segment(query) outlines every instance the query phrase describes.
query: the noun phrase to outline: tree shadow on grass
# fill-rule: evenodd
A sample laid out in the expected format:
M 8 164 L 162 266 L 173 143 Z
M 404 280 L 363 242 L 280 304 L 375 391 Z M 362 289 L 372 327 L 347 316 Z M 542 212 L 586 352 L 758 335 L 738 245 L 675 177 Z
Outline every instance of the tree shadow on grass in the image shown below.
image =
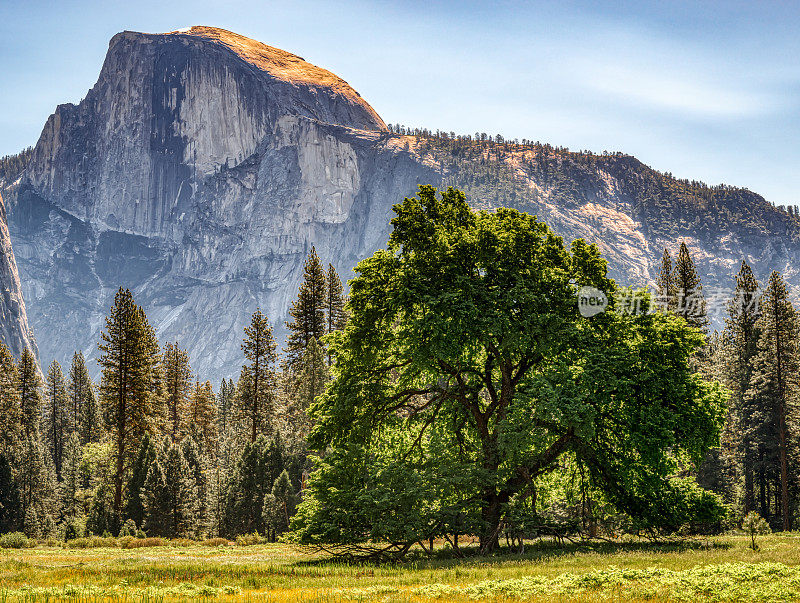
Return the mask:
M 594 540 L 571 542 L 543 539 L 526 543 L 522 554 L 515 547 L 501 547 L 494 555 L 481 555 L 477 545 L 468 545 L 460 548 L 460 556 L 449 546 L 435 550 L 432 555 L 416 545 L 401 559 L 392 561 L 331 555 L 297 562 L 297 566 L 318 566 L 334 564 L 381 567 L 388 565 L 398 565 L 420 569 L 433 569 L 479 565 L 500 565 L 505 563 L 522 561 L 541 562 L 555 560 L 580 554 L 592 553 L 602 555 L 610 555 L 630 553 L 650 553 L 655 554 L 680 553 L 698 550 L 726 550 L 732 547 L 730 543 L 707 539 L 681 539 L 661 541 L 647 541 L 625 542 Z

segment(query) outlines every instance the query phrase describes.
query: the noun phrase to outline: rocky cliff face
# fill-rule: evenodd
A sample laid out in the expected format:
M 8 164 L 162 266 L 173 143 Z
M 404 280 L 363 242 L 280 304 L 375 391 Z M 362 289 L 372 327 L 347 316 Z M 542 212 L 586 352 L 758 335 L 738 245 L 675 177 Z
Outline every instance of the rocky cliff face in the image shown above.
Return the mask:
M 43 362 L 67 361 L 77 347 L 93 360 L 104 319 L 118 286 L 131 288 L 164 341 L 177 340 L 190 351 L 193 366 L 202 378 L 235 377 L 241 364 L 240 343 L 244 326 L 257 306 L 267 313 L 281 338 L 287 311 L 301 278 L 303 262 L 311 245 L 346 278 L 355 264 L 387 242 L 392 204 L 415 192 L 419 183 L 463 185 L 477 207 L 509 204 L 508 199 L 470 189 L 469 166 L 497 165 L 487 177 L 490 184 L 514 183 L 513 205 L 537 213 L 567 237 L 582 236 L 599 242 L 611 261 L 612 273 L 627 283 L 648 283 L 668 237 L 657 225 L 681 216 L 678 204 L 654 222 L 647 203 L 633 184 L 642 181 L 644 168 L 609 162 L 584 165 L 563 155 L 529 157 L 522 151 L 453 162 L 452 157 L 425 138 L 392 134 L 372 108 L 343 80 L 288 53 L 219 29 L 197 27 L 184 31 L 155 35 L 125 32 L 113 37 L 98 82 L 79 105 L 60 105 L 47 122 L 24 173 L 4 186 L 9 204 L 9 220 L 31 321 L 37 333 Z M 728 277 L 737 259 L 752 252 L 724 226 L 714 225 L 692 241 L 703 268 L 714 283 Z M 773 251 L 758 250 L 764 266 L 783 268 L 799 256 L 790 230 L 773 229 L 760 240 Z M 563 178 L 555 180 L 533 164 L 549 166 Z M 563 185 L 582 194 L 564 196 Z M 724 260 L 713 259 L 724 247 Z
M 245 323 L 258 305 L 267 313 L 281 336 L 288 306 L 298 285 L 305 256 L 312 245 L 346 277 L 353 265 L 387 240 L 390 204 L 416 190 L 417 183 L 435 179 L 430 169 L 390 144 L 385 124 L 366 102 L 340 78 L 295 56 L 218 29 L 196 28 L 158 36 L 129 32 L 114 36 L 97 84 L 79 105 L 63 105 L 50 117 L 21 179 L 7 190 L 12 202 L 10 215 L 32 321 L 40 335 L 43 361 L 68 359 L 75 348 L 83 348 L 89 359 L 96 358 L 96 341 L 117 287 L 131 287 L 164 341 L 177 340 L 188 347 L 198 375 L 217 379 L 236 375 L 241 364 L 239 345 Z
M 18 274 L 17 267 L 6 220 L 5 203 L 0 195 L 0 341 L 6 345 L 15 357 L 19 357 L 26 346 L 36 353 L 36 345 L 29 327 Z

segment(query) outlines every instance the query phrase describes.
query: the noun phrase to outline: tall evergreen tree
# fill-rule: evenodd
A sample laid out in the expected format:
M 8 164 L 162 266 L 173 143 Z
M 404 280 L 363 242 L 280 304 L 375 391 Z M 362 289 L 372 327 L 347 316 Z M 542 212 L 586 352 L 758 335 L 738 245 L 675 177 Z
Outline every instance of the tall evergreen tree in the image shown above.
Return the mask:
M 60 364 L 54 360 L 49 367 L 46 379 L 46 403 L 43 415 L 43 435 L 49 455 L 55 469 L 57 481 L 61 481 L 65 447 L 72 421 L 69 415 L 70 407 L 66 384 Z
M 333 265 L 329 264 L 326 282 L 326 333 L 342 330 L 345 326 L 347 321 L 347 317 L 345 309 L 345 300 L 343 294 L 343 289 L 341 281 Z M 332 361 L 332 355 L 328 351 L 327 356 L 328 365 L 330 366 Z
M 228 432 L 231 413 L 233 406 L 235 393 L 236 389 L 232 379 L 225 379 L 223 378 L 218 396 L 218 410 L 217 414 L 218 426 L 218 434 L 223 438 Z
M 85 359 L 81 351 L 76 351 L 73 355 L 69 376 L 68 391 L 74 423 L 73 427 L 79 434 L 81 445 L 99 441 L 102 433 L 102 418 L 94 388 L 85 363 Z
M 675 275 L 671 255 L 666 247 L 663 254 L 660 271 L 657 280 L 657 293 L 659 305 L 665 310 L 674 311 L 677 306 L 677 291 L 675 281 Z
M 263 512 L 265 527 L 271 534 L 271 540 L 275 540 L 276 536 L 289 530 L 291 518 L 294 514 L 299 498 L 294 491 L 288 472 L 284 469 L 274 482 L 271 491 L 265 497 Z
M 188 416 L 191 422 L 192 431 L 197 434 L 198 441 L 203 453 L 207 455 L 214 454 L 217 443 L 217 422 L 216 418 L 217 410 L 214 393 L 210 380 L 203 384 L 197 382 L 190 398 Z
M 12 354 L 4 344 L 0 341 L 0 415 L 4 420 L 4 427 L 0 432 L 0 454 L 6 455 L 6 460 L 9 462 L 18 446 L 21 433 L 21 405 L 19 391 L 19 376 L 16 363 Z
M 24 348 L 17 369 L 17 388 L 20 398 L 21 421 L 24 438 L 39 437 L 39 425 L 43 402 L 41 390 L 43 383 L 35 358 L 29 348 Z
M 705 332 L 708 328 L 707 308 L 701 282 L 686 244 L 682 241 L 674 269 L 674 284 L 677 295 L 676 314 L 684 318 L 689 325 L 700 329 Z
M 171 444 L 167 450 L 163 463 L 157 460 L 151 466 L 143 488 L 145 519 L 148 534 L 169 537 L 186 537 L 191 535 L 197 510 L 197 494 L 191 470 L 177 444 Z
M 17 482 L 23 530 L 30 536 L 38 537 L 46 532 L 45 521 L 52 512 L 52 496 L 54 487 L 52 471 L 41 445 L 40 426 L 43 404 L 41 389 L 43 385 L 40 372 L 32 352 L 26 348 L 21 355 L 17 368 L 17 389 L 20 397 L 21 419 L 21 438 L 17 460 L 15 460 Z
M 176 343 L 166 343 L 162 356 L 162 369 L 165 385 L 165 402 L 167 414 L 167 432 L 173 440 L 177 441 L 183 437 L 187 428 L 186 421 L 186 415 L 188 409 L 192 375 L 190 366 L 188 353 Z
M 79 496 L 81 488 L 81 447 L 78 432 L 73 431 L 69 436 L 65 444 L 62 471 L 62 480 L 59 486 L 59 495 L 62 518 L 66 520 L 80 515 L 80 500 Z
M 180 448 L 187 465 L 195 487 L 194 494 L 195 499 L 190 506 L 194 507 L 195 515 L 192 528 L 193 537 L 197 537 L 207 534 L 210 526 L 210 479 L 211 475 L 210 468 L 210 457 L 203 452 L 197 442 L 195 434 L 199 435 L 198 430 L 187 436 L 181 443 Z
M 253 315 L 249 326 L 245 327 L 245 337 L 242 347 L 245 357 L 250 363 L 242 367 L 235 400 L 238 420 L 247 430 L 251 442 L 268 429 L 275 395 L 276 378 L 274 368 L 276 357 L 276 347 L 271 328 L 266 317 L 258 308 Z
M 115 521 L 119 522 L 123 501 L 124 487 L 127 481 L 142 438 L 147 433 L 152 435 L 158 432 L 163 415 L 161 392 L 162 383 L 159 367 L 159 350 L 154 331 L 141 308 L 136 305 L 129 290 L 120 289 L 116 295 L 99 348 L 102 353 L 99 362 L 102 368 L 101 399 L 105 422 L 113 445 L 115 464 L 113 479 L 113 510 Z
M 16 531 L 20 530 L 22 519 L 22 508 L 16 479 L 6 452 L 0 453 L 0 533 Z
M 748 434 L 752 432 L 751 417 L 745 411 L 745 394 L 750 384 L 759 335 L 758 330 L 758 307 L 759 285 L 749 265 L 744 260 L 736 277 L 736 286 L 734 294 L 727 307 L 728 313 L 724 335 L 724 356 L 721 363 L 724 367 L 725 382 L 731 392 L 728 414 L 722 438 L 723 445 L 735 453 L 734 458 L 744 480 L 744 515 L 755 509 L 754 498 L 754 469 L 756 461 L 756 452 Z
M 330 378 L 330 374 L 323 347 L 317 343 L 316 339 L 312 337 L 303 359 L 303 368 L 298 380 L 297 392 L 290 412 L 294 429 L 299 439 L 304 440 L 311 428 L 311 422 L 307 412 L 312 403 L 324 390 Z
M 227 489 L 221 529 L 222 534 L 229 537 L 241 534 L 255 532 L 264 533 L 263 509 L 266 495 L 270 493 L 275 480 L 283 470 L 284 462 L 283 446 L 277 437 L 269 440 L 261 436 L 256 441 L 247 443 L 243 449 Z
M 131 476 L 127 486 L 127 500 L 125 508 L 125 518 L 133 520 L 140 529 L 144 527 L 144 515 L 143 488 L 151 466 L 155 463 L 157 455 L 156 448 L 151 440 L 150 435 L 146 433 L 142 439 L 131 472 Z
M 290 332 L 286 344 L 286 365 L 291 372 L 298 374 L 302 369 L 302 359 L 312 337 L 318 340 L 326 333 L 325 311 L 327 294 L 325 272 L 313 246 L 304 265 L 304 279 L 299 289 L 298 296 L 291 306 L 289 313 L 292 319 L 286 325 Z
M 796 453 L 794 443 L 798 434 L 796 406 L 798 391 L 798 372 L 800 365 L 798 354 L 798 317 L 789 299 L 785 282 L 778 272 L 772 271 L 759 304 L 759 317 L 756 326 L 760 333 L 747 398 L 748 413 L 753 423 L 747 436 L 760 443 L 760 456 L 772 457 L 777 469 L 782 530 L 787 531 L 791 529 L 791 519 L 789 495 L 790 467 Z M 762 493 L 762 512 L 766 510 L 764 498 Z

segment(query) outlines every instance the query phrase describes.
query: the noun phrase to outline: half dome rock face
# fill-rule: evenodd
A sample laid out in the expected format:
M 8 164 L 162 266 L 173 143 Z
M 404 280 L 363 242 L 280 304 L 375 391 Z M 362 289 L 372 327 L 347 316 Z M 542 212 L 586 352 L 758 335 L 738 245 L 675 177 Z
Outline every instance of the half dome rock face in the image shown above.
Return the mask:
M 242 362 L 240 346 L 243 328 L 257 306 L 267 313 L 281 341 L 287 310 L 301 280 L 303 262 L 312 245 L 347 278 L 356 262 L 386 243 L 391 205 L 434 177 L 430 168 L 421 165 L 408 153 L 385 144 L 391 136 L 381 118 L 344 80 L 289 53 L 221 29 L 196 27 L 166 34 L 120 33 L 112 39 L 98 81 L 79 105 L 60 105 L 48 120 L 24 173 L 6 188 L 15 246 L 25 251 L 21 263 L 24 291 L 44 362 L 68 360 L 74 349 L 83 349 L 89 360 L 97 358 L 96 344 L 117 287 L 130 287 L 164 341 L 178 341 L 187 348 L 200 378 L 236 377 Z
M 6 219 L 5 204 L 0 195 L 0 341 L 6 345 L 15 357 L 18 359 L 26 346 L 36 353 L 36 346 L 29 326 L 22 294 L 18 272 Z

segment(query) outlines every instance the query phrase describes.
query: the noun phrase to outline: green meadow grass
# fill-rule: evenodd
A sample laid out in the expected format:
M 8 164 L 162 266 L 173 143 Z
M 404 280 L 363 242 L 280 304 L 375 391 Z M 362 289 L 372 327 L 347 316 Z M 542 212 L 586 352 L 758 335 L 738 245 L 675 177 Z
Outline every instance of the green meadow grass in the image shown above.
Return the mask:
M 420 554 L 401 564 L 346 563 L 283 544 L 211 547 L 196 545 L 129 549 L 111 548 L 75 549 L 41 546 L 31 549 L 0 549 L 0 601 L 91 601 L 150 602 L 184 600 L 333 601 L 519 601 L 800 601 L 800 536 L 778 535 L 759 538 L 760 550 L 752 551 L 745 536 L 726 536 L 682 543 L 660 544 L 637 542 L 561 546 L 548 542 L 528 545 L 526 553 L 456 559 L 441 551 L 431 558 Z

